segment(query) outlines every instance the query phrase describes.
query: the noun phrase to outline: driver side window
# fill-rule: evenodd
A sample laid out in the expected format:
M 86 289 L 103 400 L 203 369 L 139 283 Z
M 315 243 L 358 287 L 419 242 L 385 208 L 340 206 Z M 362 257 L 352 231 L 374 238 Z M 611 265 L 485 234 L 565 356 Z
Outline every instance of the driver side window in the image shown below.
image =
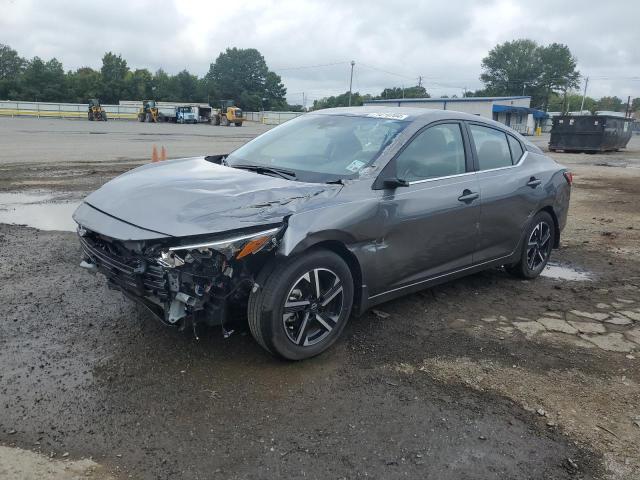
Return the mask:
M 421 180 L 465 173 L 466 169 L 465 154 L 463 139 L 459 123 L 446 123 L 436 125 L 428 128 L 419 134 L 401 153 L 396 159 L 396 169 L 398 178 L 411 182 Z

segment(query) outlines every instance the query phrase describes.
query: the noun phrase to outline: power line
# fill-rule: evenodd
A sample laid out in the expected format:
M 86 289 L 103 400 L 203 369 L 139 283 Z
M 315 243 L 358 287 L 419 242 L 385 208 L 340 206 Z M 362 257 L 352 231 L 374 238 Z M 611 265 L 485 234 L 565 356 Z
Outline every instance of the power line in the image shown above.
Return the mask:
M 292 67 L 274 68 L 274 71 L 283 71 L 298 70 L 325 67 L 339 65 L 347 64 L 350 62 L 344 61 L 342 62 L 337 62 L 322 64 L 313 65 L 299 66 Z

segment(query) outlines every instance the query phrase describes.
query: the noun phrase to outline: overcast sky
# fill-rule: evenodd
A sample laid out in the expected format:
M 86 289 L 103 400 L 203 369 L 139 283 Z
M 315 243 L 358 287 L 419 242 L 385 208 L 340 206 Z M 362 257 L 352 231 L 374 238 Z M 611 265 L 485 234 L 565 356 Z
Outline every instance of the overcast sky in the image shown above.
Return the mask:
M 353 0 L 203 1 L 191 0 L 48 0 L 0 0 L 0 43 L 8 44 L 25 57 L 58 58 L 68 70 L 87 65 L 99 69 L 104 51 L 121 53 L 131 68 L 163 69 L 174 74 L 185 68 L 201 77 L 222 50 L 230 46 L 257 48 L 264 56 L 270 68 L 280 74 L 287 88 L 289 103 L 301 103 L 305 91 L 308 105 L 316 98 L 348 91 L 350 60 L 355 60 L 354 91 L 377 94 L 386 86 L 414 86 L 420 74 L 423 78 L 423 84 L 433 96 L 462 94 L 463 89 L 479 89 L 480 61 L 495 44 L 514 39 L 527 37 L 544 44 L 553 42 L 566 43 L 577 58 L 580 73 L 590 76 L 589 94 L 596 97 L 604 95 L 640 96 L 640 0 L 580 0 L 574 1 L 540 0 L 513 1 L 431 0 Z

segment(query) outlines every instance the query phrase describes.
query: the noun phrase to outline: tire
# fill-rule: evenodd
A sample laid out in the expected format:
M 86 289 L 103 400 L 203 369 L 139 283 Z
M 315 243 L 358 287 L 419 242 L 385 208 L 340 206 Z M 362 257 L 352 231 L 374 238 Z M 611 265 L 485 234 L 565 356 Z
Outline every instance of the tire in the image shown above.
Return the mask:
M 242 126 L 242 122 L 235 122 L 235 126 L 237 127 L 241 127 Z
M 88 119 L 89 121 L 93 121 L 94 120 L 92 112 L 89 112 L 88 115 Z
M 145 118 L 146 122 L 151 123 L 152 121 L 152 117 L 151 113 L 147 113 Z
M 259 290 L 250 294 L 248 305 L 248 322 L 252 335 L 261 346 L 274 355 L 289 360 L 300 360 L 310 358 L 323 352 L 335 342 L 347 324 L 352 308 L 354 287 L 351 271 L 343 259 L 332 252 L 320 248 L 266 267 L 258 278 Z M 290 313 L 285 311 L 285 303 L 292 303 L 289 307 Z M 319 301 L 315 285 L 320 285 Z
M 524 234 L 521 256 L 518 262 L 505 267 L 510 274 L 523 279 L 532 279 L 538 277 L 545 267 L 550 257 L 553 247 L 555 236 L 555 224 L 550 214 L 544 210 L 534 216 Z
M 145 116 L 143 114 L 139 114 L 138 117 L 139 122 L 144 122 L 145 120 Z
M 102 115 L 102 119 L 105 123 L 107 121 L 107 117 L 106 113 L 103 113 Z
M 220 125 L 221 124 L 223 126 L 229 126 L 229 122 L 227 117 L 225 116 L 227 115 L 221 115 Z

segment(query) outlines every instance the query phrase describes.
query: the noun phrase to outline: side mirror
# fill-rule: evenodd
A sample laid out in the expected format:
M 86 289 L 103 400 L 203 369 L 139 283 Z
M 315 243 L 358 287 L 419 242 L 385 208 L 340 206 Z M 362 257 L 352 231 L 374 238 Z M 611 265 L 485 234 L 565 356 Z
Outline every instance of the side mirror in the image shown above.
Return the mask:
M 383 184 L 384 188 L 393 189 L 400 187 L 407 187 L 410 185 L 408 181 L 395 177 L 396 178 L 391 178 L 384 180 Z

